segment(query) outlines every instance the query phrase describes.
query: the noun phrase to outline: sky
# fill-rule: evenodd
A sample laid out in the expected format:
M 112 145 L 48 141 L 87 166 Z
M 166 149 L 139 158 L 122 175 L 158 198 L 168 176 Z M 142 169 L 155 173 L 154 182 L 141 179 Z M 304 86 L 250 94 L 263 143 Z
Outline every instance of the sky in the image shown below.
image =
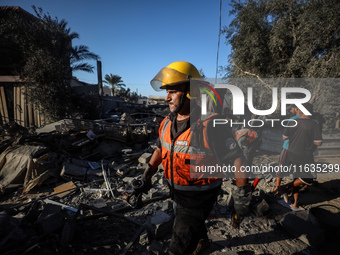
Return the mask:
M 66 20 L 71 31 L 79 34 L 79 39 L 73 40 L 73 45 L 87 45 L 90 51 L 99 55 L 102 63 L 102 73 L 103 79 L 106 74 L 116 74 L 120 76 L 128 88 L 144 96 L 154 95 L 161 96 L 166 92 L 156 92 L 151 88 L 150 81 L 158 72 L 162 68 L 176 61 L 188 61 L 195 65 L 198 69 L 202 69 L 207 78 L 215 78 L 218 42 L 219 26 L 220 0 L 57 0 L 0 0 L 0 6 L 19 6 L 30 13 L 35 14 L 31 6 L 41 7 L 45 13 L 49 13 L 53 17 Z M 226 44 L 225 36 L 221 34 L 218 66 L 226 66 L 230 52 L 230 46 Z M 97 69 L 95 66 L 94 73 L 79 71 L 72 73 L 81 81 L 93 84 L 98 84 Z M 229 24 L 233 18 L 229 14 L 229 0 L 222 0 L 221 22 L 222 27 Z M 96 61 L 86 61 L 90 64 L 96 66 Z

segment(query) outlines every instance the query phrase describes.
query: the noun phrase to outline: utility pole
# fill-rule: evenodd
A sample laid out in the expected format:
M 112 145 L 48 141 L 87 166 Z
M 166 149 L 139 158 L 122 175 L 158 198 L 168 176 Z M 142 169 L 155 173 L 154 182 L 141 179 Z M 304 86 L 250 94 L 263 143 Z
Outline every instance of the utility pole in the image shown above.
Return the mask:
M 98 88 L 99 100 L 99 104 L 100 118 L 102 117 L 103 107 L 103 94 L 102 77 L 102 68 L 101 61 L 97 61 L 97 68 L 98 84 Z

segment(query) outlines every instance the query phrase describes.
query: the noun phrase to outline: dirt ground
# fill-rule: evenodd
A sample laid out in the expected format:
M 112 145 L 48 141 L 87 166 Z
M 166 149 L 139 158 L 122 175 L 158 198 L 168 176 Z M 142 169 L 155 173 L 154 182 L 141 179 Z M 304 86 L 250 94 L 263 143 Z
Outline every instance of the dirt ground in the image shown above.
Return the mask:
M 233 180 L 227 179 L 223 181 L 222 192 L 215 206 L 206 223 L 212 244 L 203 254 L 262 254 L 274 254 L 278 255 L 299 254 L 307 255 L 322 254 L 339 254 L 340 246 L 339 240 L 340 235 L 330 236 L 320 245 L 312 247 L 306 243 L 304 238 L 293 233 L 284 228 L 280 221 L 292 210 L 278 203 L 283 199 L 272 192 L 275 185 L 275 179 L 272 175 L 261 179 L 253 195 L 253 203 L 257 204 L 264 200 L 269 205 L 269 213 L 265 215 L 258 215 L 254 209 L 243 221 L 238 229 L 231 227 L 231 211 L 228 205 Z M 77 234 L 72 244 L 65 248 L 65 254 L 121 254 L 138 229 L 133 223 L 127 223 L 122 220 L 118 221 L 105 215 L 97 218 L 92 214 L 93 220 L 89 219 L 77 228 Z M 340 178 L 322 178 L 310 187 L 308 192 L 300 192 L 300 203 L 306 211 L 313 207 L 323 205 L 333 205 L 340 209 Z M 171 236 L 171 225 L 163 236 L 155 238 L 150 235 L 147 242 L 142 243 L 138 237 L 126 254 L 166 254 Z M 23 205 L 33 199 L 50 195 L 53 191 L 47 186 L 34 189 L 29 194 L 23 195 L 18 191 L 1 196 L 0 201 L 0 207 L 6 207 L 16 205 Z M 149 224 L 150 220 L 165 203 L 170 202 L 170 198 L 145 205 L 142 209 L 126 211 L 123 216 L 143 224 Z M 260 151 L 256 153 L 253 164 L 270 164 L 278 162 L 279 154 Z M 39 252 L 33 254 L 62 254 L 55 251 L 56 244 L 50 246 L 51 238 L 49 241 L 41 244 L 41 248 L 32 251 Z M 340 158 L 316 158 L 317 163 L 340 164 Z M 74 203 L 88 198 L 75 194 L 67 200 L 62 200 Z M 174 219 L 174 208 L 172 207 L 165 212 Z M 158 179 L 161 185 L 162 173 L 158 173 Z M 340 210 L 330 208 L 336 213 Z M 283 183 L 290 181 L 284 179 Z M 120 239 L 121 243 L 114 241 Z M 111 209 L 106 206 L 107 211 Z

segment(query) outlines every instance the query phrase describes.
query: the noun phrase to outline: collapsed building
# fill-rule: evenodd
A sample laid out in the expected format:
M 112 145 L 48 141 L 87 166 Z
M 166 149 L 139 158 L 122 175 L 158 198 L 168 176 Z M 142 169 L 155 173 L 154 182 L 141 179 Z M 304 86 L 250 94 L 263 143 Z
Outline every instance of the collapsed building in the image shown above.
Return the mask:
M 168 111 L 156 109 L 138 114 L 125 113 L 106 119 L 95 120 L 65 119 L 45 126 L 33 132 L 11 121 L 3 127 L 0 148 L 0 188 L 1 192 L 0 213 L 0 254 L 97 254 L 101 253 L 114 254 L 165 254 L 170 241 L 171 230 L 176 212 L 176 206 L 169 197 L 169 188 L 165 185 L 164 174 L 161 168 L 152 179 L 153 187 L 147 194 L 143 194 L 139 202 L 135 196 L 133 181 L 139 178 L 150 158 L 155 147 L 159 124 Z M 269 175 L 263 176 L 253 195 L 251 215 L 242 222 L 239 230 L 231 227 L 232 203 L 231 192 L 234 186 L 234 179 L 223 179 L 222 190 L 207 223 L 210 238 L 213 245 L 204 254 L 261 254 L 265 253 L 292 254 L 304 254 L 327 248 L 331 253 L 337 246 L 335 239 L 339 237 L 339 193 L 339 180 L 332 180 L 315 187 L 317 193 L 323 192 L 324 197 L 316 203 L 309 202 L 310 209 L 299 212 L 293 212 L 279 204 L 272 192 L 275 176 Z M 313 209 L 316 215 L 321 214 L 319 218 L 331 218 L 333 223 L 312 224 L 309 215 Z M 273 164 L 273 155 L 259 154 L 254 158 L 256 164 Z

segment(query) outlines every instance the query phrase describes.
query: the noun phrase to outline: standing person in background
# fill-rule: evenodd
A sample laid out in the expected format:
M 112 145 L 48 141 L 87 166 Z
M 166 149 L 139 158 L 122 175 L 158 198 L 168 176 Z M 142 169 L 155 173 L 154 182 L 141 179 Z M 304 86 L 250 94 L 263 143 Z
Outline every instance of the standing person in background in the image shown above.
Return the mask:
M 280 155 L 279 162 L 279 166 L 286 166 L 287 164 L 287 154 L 289 146 L 289 139 L 284 139 L 283 145 L 282 148 Z M 297 113 L 298 109 L 296 105 L 291 105 L 289 108 L 289 110 L 292 115 L 293 116 L 289 119 L 291 120 L 296 119 L 300 117 L 301 116 Z M 276 187 L 274 188 L 274 192 L 277 193 L 278 193 L 278 186 L 280 186 L 282 178 L 280 175 L 280 171 L 277 175 L 276 182 Z M 290 121 L 286 124 L 289 125 Z
M 300 174 L 300 169 L 305 169 L 305 167 L 314 167 L 309 165 L 314 163 L 314 158 L 313 153 L 315 150 L 316 146 L 322 146 L 322 137 L 320 127 L 318 123 L 307 115 L 305 115 L 298 107 L 297 114 L 301 116 L 296 119 L 297 125 L 289 124 L 294 127 L 287 127 L 284 132 L 283 137 L 284 141 L 285 140 L 289 139 L 288 158 L 288 164 L 292 166 L 292 169 L 297 169 L 298 175 L 296 179 L 292 182 L 278 187 L 279 192 L 283 195 L 288 193 L 291 188 L 292 190 L 294 201 L 295 202 L 290 205 L 292 210 L 298 210 L 298 202 L 299 190 L 301 186 L 307 185 L 311 185 L 313 181 L 313 177 L 311 172 L 301 172 Z M 312 112 L 312 106 L 309 102 L 302 105 L 310 112 Z

